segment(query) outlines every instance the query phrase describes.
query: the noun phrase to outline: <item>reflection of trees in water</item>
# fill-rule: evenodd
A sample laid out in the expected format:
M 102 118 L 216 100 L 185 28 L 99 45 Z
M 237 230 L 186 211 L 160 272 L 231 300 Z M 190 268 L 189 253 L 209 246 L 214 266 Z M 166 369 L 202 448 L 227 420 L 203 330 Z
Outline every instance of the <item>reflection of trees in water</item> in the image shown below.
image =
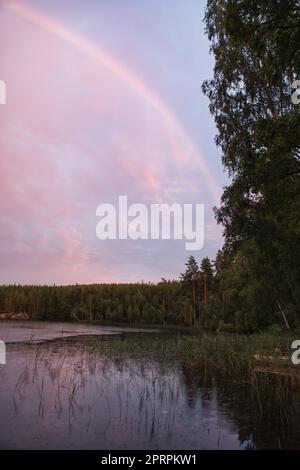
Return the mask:
M 235 423 L 238 429 L 240 442 L 245 443 L 247 448 L 260 449 L 300 449 L 300 411 L 299 388 L 287 377 L 272 375 L 255 375 L 247 377 L 226 378 L 226 373 L 220 374 L 204 369 L 193 375 L 183 367 L 185 381 L 189 396 L 189 400 L 193 397 L 194 404 L 200 395 L 203 405 L 209 402 L 215 391 L 218 410 Z
M 86 344 L 82 341 L 68 342 L 61 341 L 53 343 L 27 346 L 33 351 L 17 380 L 13 399 L 16 413 L 21 408 L 25 399 L 30 400 L 36 414 L 43 420 L 54 415 L 59 419 L 67 419 L 69 432 L 72 433 L 74 426 L 78 424 L 88 432 L 92 426 L 94 432 L 104 435 L 122 426 L 131 432 L 131 436 L 143 434 L 148 442 L 158 440 L 161 433 L 171 435 L 175 418 L 180 411 L 180 390 L 182 386 L 177 373 L 161 364 L 145 359 L 133 360 L 129 358 L 109 357 L 92 345 Z
M 111 349 L 98 348 L 97 341 L 89 341 L 85 338 L 63 340 L 35 345 L 28 345 L 29 354 L 23 365 L 16 382 L 13 398 L 15 413 L 19 413 L 26 400 L 30 400 L 30 407 L 42 420 L 55 419 L 67 423 L 69 433 L 80 430 L 93 433 L 106 438 L 123 438 L 139 439 L 148 444 L 159 447 L 161 436 L 174 436 L 174 424 L 179 423 L 189 410 L 204 420 L 213 410 L 222 418 L 220 423 L 232 428 L 233 433 L 238 432 L 240 442 L 250 448 L 300 448 L 300 410 L 298 396 L 298 390 L 281 377 L 260 376 L 228 378 L 225 373 L 213 373 L 211 369 L 204 367 L 194 374 L 184 366 L 180 367 L 154 359 L 155 354 L 134 354 L 129 351 L 125 354 L 114 353 L 114 346 L 124 342 L 109 338 L 100 340 L 112 345 Z M 182 424 L 183 432 L 187 432 Z

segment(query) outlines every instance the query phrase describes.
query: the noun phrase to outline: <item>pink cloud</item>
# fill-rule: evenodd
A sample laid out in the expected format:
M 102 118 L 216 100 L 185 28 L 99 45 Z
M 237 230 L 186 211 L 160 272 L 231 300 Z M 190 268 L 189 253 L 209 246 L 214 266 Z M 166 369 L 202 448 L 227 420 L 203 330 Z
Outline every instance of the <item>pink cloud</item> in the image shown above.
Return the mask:
M 0 282 L 52 282 L 86 282 L 124 279 L 133 253 L 123 245 L 111 249 L 117 255 L 113 261 L 95 237 L 95 209 L 100 202 L 112 202 L 125 191 L 133 202 L 166 202 L 180 199 L 180 194 L 196 184 L 199 173 L 195 172 L 195 181 L 191 182 L 181 164 L 187 162 L 184 143 L 179 143 L 166 127 L 163 117 L 123 82 L 100 64 L 91 60 L 49 33 L 8 11 L 0 9 L 0 42 L 4 45 L 1 58 L 1 72 L 7 84 L 7 105 L 0 108 L 0 223 L 1 227 L 0 248 L 3 269 Z

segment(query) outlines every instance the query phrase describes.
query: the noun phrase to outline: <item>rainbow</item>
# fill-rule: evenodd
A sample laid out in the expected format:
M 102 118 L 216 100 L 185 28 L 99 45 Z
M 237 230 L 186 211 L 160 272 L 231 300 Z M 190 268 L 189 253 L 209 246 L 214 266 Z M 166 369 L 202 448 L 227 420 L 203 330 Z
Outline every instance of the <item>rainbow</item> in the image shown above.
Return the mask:
M 197 150 L 189 137 L 183 129 L 172 112 L 148 86 L 110 54 L 79 35 L 75 33 L 54 19 L 23 2 L 15 0 L 0 0 L 6 8 L 43 29 L 48 31 L 83 53 L 84 55 L 97 62 L 101 63 L 104 67 L 134 90 L 145 102 L 158 112 L 166 126 L 174 154 L 175 159 L 178 164 L 185 165 L 190 161 L 199 167 L 215 201 L 218 202 L 220 197 L 220 186 L 212 174 L 203 157 Z

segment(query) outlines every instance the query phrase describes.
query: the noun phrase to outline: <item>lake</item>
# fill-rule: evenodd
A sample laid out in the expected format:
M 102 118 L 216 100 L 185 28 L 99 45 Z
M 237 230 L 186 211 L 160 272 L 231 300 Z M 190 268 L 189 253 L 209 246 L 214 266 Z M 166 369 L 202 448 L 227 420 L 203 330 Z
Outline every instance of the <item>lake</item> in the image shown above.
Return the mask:
M 217 374 L 200 374 L 192 378 L 186 373 L 179 357 L 170 361 L 155 354 L 158 342 L 164 342 L 170 349 L 179 335 L 162 331 L 62 323 L 22 322 L 0 322 L 0 339 L 7 342 L 7 365 L 0 365 L 0 449 L 225 449 L 300 448 L 300 400 L 291 393 L 291 403 L 283 402 L 276 388 L 257 383 L 255 388 L 249 382 L 231 378 L 227 380 Z

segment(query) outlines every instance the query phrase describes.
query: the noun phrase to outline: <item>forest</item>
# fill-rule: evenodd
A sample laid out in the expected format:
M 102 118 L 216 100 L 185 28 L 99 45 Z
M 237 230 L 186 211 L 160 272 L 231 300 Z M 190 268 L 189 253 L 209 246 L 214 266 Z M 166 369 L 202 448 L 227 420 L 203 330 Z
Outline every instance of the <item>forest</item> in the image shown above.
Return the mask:
M 212 262 L 206 257 L 199 263 L 191 256 L 187 262 L 186 269 L 178 280 L 169 281 L 163 280 L 157 284 L 49 286 L 1 286 L 0 291 L 0 308 L 1 312 L 26 311 L 35 319 L 58 320 L 118 321 L 130 323 L 192 325 L 211 331 L 227 331 L 250 332 L 259 331 L 272 325 L 293 330 L 300 322 L 300 106 L 292 99 L 294 82 L 300 78 L 300 0 L 238 0 L 208 0 L 205 18 L 206 31 L 215 61 L 213 78 L 204 82 L 202 88 L 209 101 L 209 106 L 217 128 L 216 143 L 222 154 L 223 167 L 230 177 L 230 183 L 225 187 L 219 207 L 215 208 L 216 220 L 224 227 L 224 245 Z
M 203 258 L 199 266 L 195 258 L 191 255 L 186 264 L 186 268 L 178 280 L 163 280 L 156 284 L 147 283 L 125 284 L 101 284 L 62 286 L 26 286 L 18 285 L 0 286 L 0 312 L 27 312 L 33 320 L 79 321 L 155 325 L 168 325 L 187 326 L 210 332 L 229 332 L 252 333 L 277 325 L 278 329 L 291 329 L 299 327 L 299 316 L 296 309 L 288 308 L 286 304 L 272 303 L 271 292 L 265 290 L 265 286 L 256 282 L 254 270 L 251 272 L 246 260 L 239 252 L 234 260 L 221 249 L 214 260 Z
M 61 286 L 24 286 L 18 285 L 0 286 L 0 312 L 27 312 L 32 319 L 43 320 L 104 321 L 113 322 L 156 324 L 193 325 L 200 321 L 200 312 L 204 313 L 205 308 L 213 304 L 213 299 L 208 300 L 213 291 L 215 283 L 212 265 L 208 258 L 204 259 L 200 270 L 194 258 L 190 256 L 186 271 L 181 277 L 180 281 L 168 281 L 164 279 L 158 284 L 143 283 L 131 284 L 104 284 Z

